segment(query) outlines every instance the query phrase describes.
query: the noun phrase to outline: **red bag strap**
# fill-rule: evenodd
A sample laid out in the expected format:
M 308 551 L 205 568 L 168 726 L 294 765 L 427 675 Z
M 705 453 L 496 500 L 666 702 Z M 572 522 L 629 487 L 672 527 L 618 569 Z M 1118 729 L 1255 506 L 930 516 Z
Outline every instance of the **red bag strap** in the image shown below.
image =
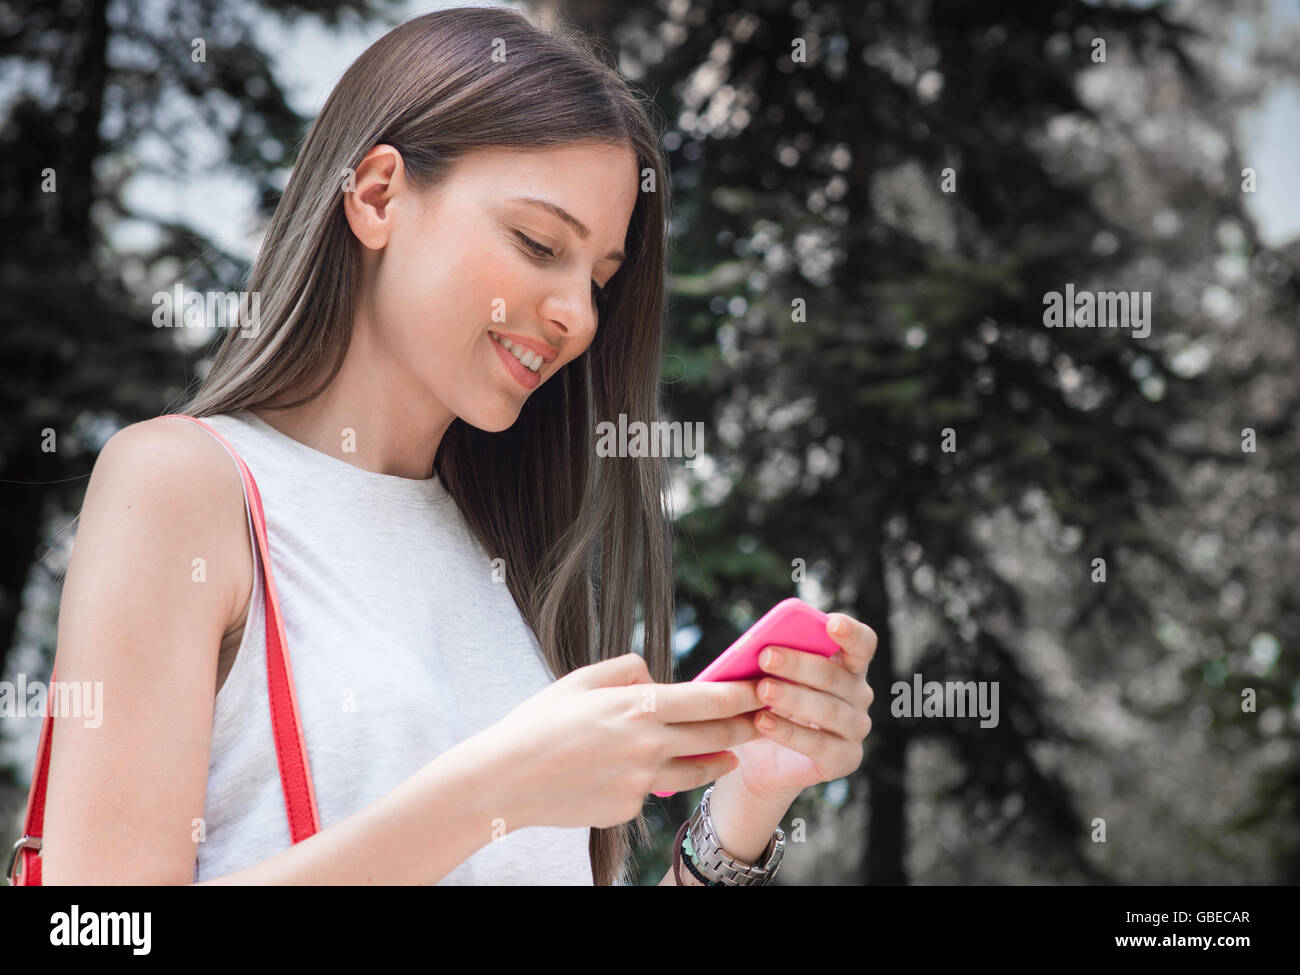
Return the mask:
M 269 544 L 260 493 L 250 470 L 228 440 L 206 423 L 185 414 L 168 414 L 164 416 L 184 418 L 207 431 L 224 446 L 238 466 L 252 518 L 263 570 L 263 590 L 266 624 L 266 661 L 271 721 L 292 843 L 297 843 L 320 830 L 317 805 L 295 692 L 287 641 L 271 570 Z M 37 751 L 37 764 L 28 798 L 23 835 L 14 845 L 5 875 L 11 884 L 22 886 L 41 885 L 41 863 L 39 855 L 54 715 L 45 714 Z M 21 870 L 15 881 L 14 868 L 20 864 Z M 56 678 L 52 667 L 50 683 L 53 687 Z

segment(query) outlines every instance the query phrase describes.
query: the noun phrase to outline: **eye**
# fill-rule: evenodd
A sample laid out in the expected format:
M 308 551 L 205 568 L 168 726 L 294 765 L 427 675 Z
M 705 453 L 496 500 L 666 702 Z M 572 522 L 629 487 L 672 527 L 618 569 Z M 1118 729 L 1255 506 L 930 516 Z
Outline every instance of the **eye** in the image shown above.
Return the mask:
M 514 231 L 527 248 L 539 257 L 552 258 L 556 255 L 551 249 L 533 240 L 521 232 Z M 607 289 L 602 289 L 593 280 L 592 285 L 593 302 L 599 307 L 603 307 L 609 296 Z
M 516 235 L 520 238 L 527 247 L 539 256 L 554 257 L 554 253 L 551 249 L 544 246 L 533 240 L 522 233 L 516 231 Z

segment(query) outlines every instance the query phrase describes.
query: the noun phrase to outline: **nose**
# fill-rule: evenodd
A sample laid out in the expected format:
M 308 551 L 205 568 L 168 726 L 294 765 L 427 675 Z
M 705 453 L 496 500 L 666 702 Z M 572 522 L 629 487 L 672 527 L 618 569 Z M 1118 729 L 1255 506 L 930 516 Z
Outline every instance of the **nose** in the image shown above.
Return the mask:
M 546 318 L 565 334 L 570 342 L 588 343 L 594 334 L 598 323 L 598 313 L 589 278 L 584 276 L 580 287 L 571 287 L 549 296 L 542 310 Z

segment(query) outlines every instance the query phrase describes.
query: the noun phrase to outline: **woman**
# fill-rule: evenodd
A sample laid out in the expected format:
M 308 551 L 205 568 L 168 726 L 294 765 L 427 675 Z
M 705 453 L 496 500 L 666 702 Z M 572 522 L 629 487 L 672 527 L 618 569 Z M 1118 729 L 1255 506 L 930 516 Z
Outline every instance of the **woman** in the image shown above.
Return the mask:
M 102 450 L 88 488 L 60 611 L 59 679 L 103 681 L 106 721 L 95 730 L 60 721 L 51 754 L 42 864 L 44 883 L 621 883 L 636 840 L 649 841 L 642 805 L 648 791 L 692 789 L 716 779 L 710 811 L 718 842 L 737 863 L 760 863 L 780 820 L 802 788 L 850 773 L 861 763 L 874 633 L 847 616 L 834 659 L 793 652 L 771 668 L 782 697 L 759 697 L 756 681 L 671 685 L 672 571 L 663 458 L 595 458 L 597 420 L 657 421 L 669 201 L 666 163 L 645 110 L 620 78 L 567 32 L 542 32 L 511 10 L 443 9 L 406 23 L 378 40 L 346 72 L 309 133 L 267 232 L 248 288 L 260 296 L 260 317 L 228 333 L 199 391 L 183 410 L 228 439 L 258 479 L 321 831 L 291 843 L 268 717 L 262 572 L 239 474 L 219 440 L 183 417 L 161 416 L 120 430 Z M 644 656 L 630 652 L 638 595 L 644 611 Z M 775 727 L 762 727 L 755 712 L 774 700 Z

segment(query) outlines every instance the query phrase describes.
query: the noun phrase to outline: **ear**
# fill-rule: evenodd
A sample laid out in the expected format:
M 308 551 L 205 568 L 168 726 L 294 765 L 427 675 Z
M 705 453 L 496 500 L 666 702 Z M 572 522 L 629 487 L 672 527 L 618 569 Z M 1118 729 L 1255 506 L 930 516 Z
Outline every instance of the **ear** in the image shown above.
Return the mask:
M 343 195 L 344 212 L 350 228 L 361 244 L 372 250 L 382 249 L 388 242 L 392 229 L 390 204 L 397 194 L 405 188 L 404 165 L 400 153 L 391 145 L 379 144 L 370 150 L 358 166 L 352 180 L 345 184 Z

